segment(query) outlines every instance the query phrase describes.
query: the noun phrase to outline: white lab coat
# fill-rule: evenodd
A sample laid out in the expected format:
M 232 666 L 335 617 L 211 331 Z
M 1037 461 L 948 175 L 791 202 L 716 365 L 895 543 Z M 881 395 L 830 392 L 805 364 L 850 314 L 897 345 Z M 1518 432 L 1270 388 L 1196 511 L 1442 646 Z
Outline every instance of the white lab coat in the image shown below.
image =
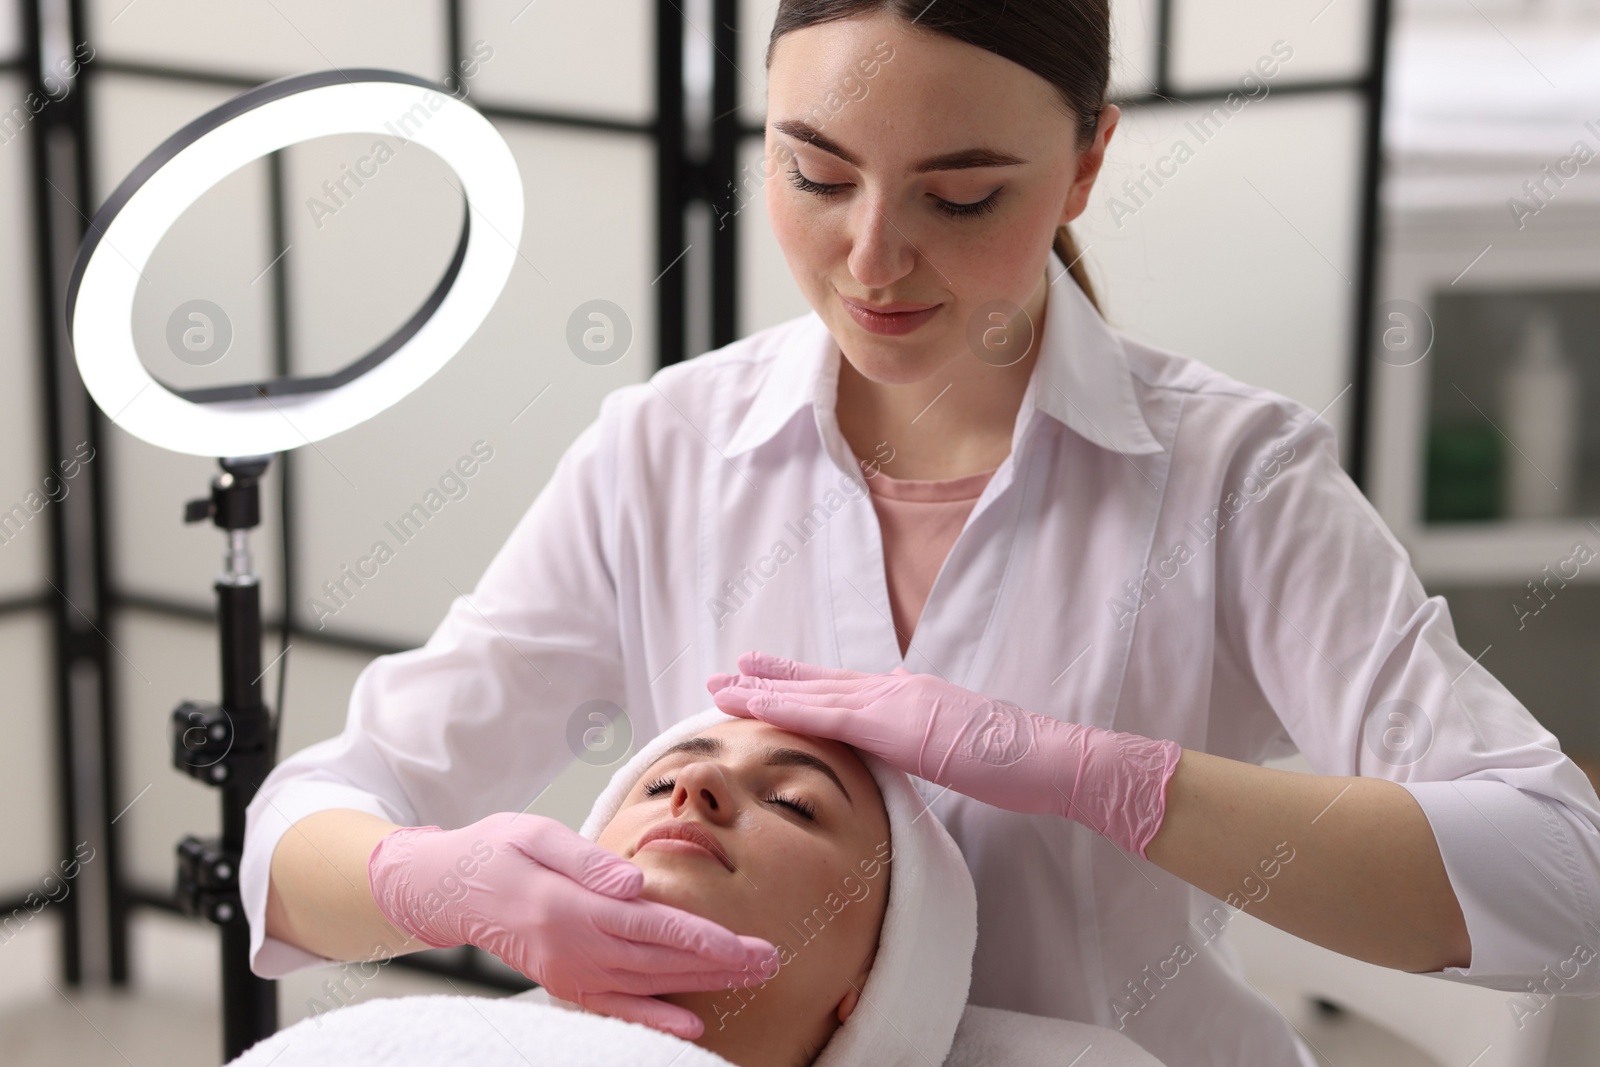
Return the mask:
M 1388 777 L 1413 792 L 1433 828 L 1473 942 L 1472 968 L 1440 971 L 1443 978 L 1521 992 L 1600 939 L 1580 919 L 1600 914 L 1600 799 L 1551 734 L 1456 641 L 1446 601 L 1426 595 L 1403 549 L 1338 465 L 1334 432 L 1305 406 L 1111 330 L 1053 256 L 1040 354 L 1015 424 L 1011 450 L 976 503 L 930 593 L 905 664 L 1034 711 L 1252 762 L 1301 750 L 1318 774 Z M 263 933 L 269 856 L 288 825 L 317 809 L 352 807 L 404 824 L 463 825 L 496 811 L 523 809 L 572 757 L 568 727 L 589 701 L 613 701 L 645 737 L 709 705 L 704 681 L 748 648 L 871 672 L 899 666 L 876 515 L 833 412 L 840 352 L 814 312 L 754 334 L 609 395 L 468 597 L 458 598 L 424 648 L 374 660 L 355 683 L 344 733 L 286 758 L 251 805 L 240 878 L 256 973 L 272 978 L 321 961 Z M 1119 1028 L 1172 1067 L 1311 1063 L 1276 1010 L 1243 980 L 1219 933 L 1231 909 L 1070 820 L 1013 814 L 948 792 L 932 806 L 962 848 L 977 882 L 980 921 L 971 1003 Z M 1588 965 L 1562 991 L 1600 994 L 1600 967 Z

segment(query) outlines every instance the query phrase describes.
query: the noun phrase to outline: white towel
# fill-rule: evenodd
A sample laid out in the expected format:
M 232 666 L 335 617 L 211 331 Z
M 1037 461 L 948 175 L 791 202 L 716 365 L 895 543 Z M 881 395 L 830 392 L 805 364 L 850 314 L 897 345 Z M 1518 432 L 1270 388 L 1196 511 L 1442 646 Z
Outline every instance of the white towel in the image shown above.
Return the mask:
M 944 1067 L 1061 1067 L 1163 1067 L 1161 1062 L 1126 1035 L 1094 1024 L 1037 1016 L 970 1004 L 965 1007 Z M 580 1010 L 552 998 L 540 988 L 517 994 L 512 1000 L 538 1004 L 554 1004 Z M 861 1061 L 852 1067 L 869 1067 L 868 1061 Z
M 1029 1015 L 1000 1009 L 968 1005 L 944 1067 L 1064 1067 L 1163 1067 L 1161 1062 L 1126 1035 L 1104 1027 L 1047 1017 Z
M 857 1008 L 826 1045 L 812 1067 L 922 1067 L 943 1062 L 950 1049 L 966 1003 L 976 936 L 976 899 L 973 881 L 960 851 L 935 815 L 925 813 L 927 806 L 906 774 L 868 753 L 860 754 L 883 795 L 891 836 L 890 888 L 876 956 Z M 713 707 L 672 726 L 648 742 L 619 769 L 597 801 L 579 833 L 593 841 L 616 812 L 634 784 L 670 745 L 733 718 Z
M 436 1067 L 444 1063 L 483 1067 L 732 1067 L 726 1059 L 675 1037 L 636 1024 L 561 1007 L 538 989 L 507 998 L 447 995 L 412 996 L 374 999 L 301 1021 L 254 1045 L 228 1067 Z M 1062 1067 L 1161 1067 L 1161 1063 L 1124 1035 L 1092 1025 L 968 1005 L 943 1067 Z M 871 1067 L 871 1061 L 860 1060 L 851 1067 Z
M 448 995 L 430 995 L 372 999 L 301 1021 L 259 1042 L 230 1063 L 230 1067 L 407 1067 L 439 1067 L 446 1064 L 497 1067 L 733 1067 L 726 1059 L 672 1036 L 638 1024 L 525 999 Z

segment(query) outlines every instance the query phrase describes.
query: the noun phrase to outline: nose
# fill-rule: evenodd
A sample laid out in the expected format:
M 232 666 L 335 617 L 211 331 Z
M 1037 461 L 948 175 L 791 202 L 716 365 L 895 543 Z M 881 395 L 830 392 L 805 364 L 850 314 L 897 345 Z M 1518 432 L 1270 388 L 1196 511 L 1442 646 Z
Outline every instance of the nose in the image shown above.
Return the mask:
M 854 236 L 847 263 L 852 274 L 863 288 L 873 290 L 886 289 L 907 275 L 914 268 L 916 249 L 890 211 L 893 206 L 885 198 L 864 193 L 858 196 L 853 212 L 852 225 Z
M 670 808 L 673 817 L 691 814 L 711 824 L 725 824 L 731 821 L 736 813 L 733 791 L 721 767 L 712 761 L 704 760 L 686 765 L 676 775 Z

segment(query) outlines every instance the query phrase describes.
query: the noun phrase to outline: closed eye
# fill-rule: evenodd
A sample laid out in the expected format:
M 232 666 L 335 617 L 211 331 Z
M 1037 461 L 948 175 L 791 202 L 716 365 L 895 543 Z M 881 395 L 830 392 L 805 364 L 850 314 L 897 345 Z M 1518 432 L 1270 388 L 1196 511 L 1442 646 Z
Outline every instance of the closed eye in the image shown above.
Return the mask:
M 997 189 L 983 200 L 968 204 L 958 204 L 933 196 L 936 209 L 951 218 L 970 218 L 987 214 L 995 209 L 1001 190 Z M 797 168 L 789 172 L 789 180 L 796 189 L 826 199 L 833 199 L 844 185 L 819 183 L 806 178 Z
M 774 795 L 766 798 L 769 803 L 788 807 L 801 817 L 809 821 L 815 821 L 815 805 L 803 798 Z
M 775 794 L 764 798 L 769 803 L 788 808 L 798 816 L 809 821 L 814 821 L 816 816 L 816 808 L 814 803 L 802 797 Z M 663 775 L 644 786 L 642 792 L 646 798 L 654 797 L 673 789 L 676 780 Z

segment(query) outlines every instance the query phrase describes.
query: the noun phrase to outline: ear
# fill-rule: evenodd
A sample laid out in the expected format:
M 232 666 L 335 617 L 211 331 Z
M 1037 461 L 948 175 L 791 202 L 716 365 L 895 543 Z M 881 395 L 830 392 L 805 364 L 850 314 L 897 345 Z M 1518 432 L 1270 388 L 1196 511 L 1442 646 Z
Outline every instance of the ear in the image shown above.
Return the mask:
M 854 986 L 841 998 L 836 1011 L 838 1020 L 842 1025 L 852 1015 L 859 1001 L 859 987 Z
M 842 1024 L 851 1016 L 859 1003 L 862 990 L 867 982 L 877 955 L 877 948 L 875 944 L 872 951 L 850 983 L 850 989 L 841 999 L 836 1010 L 838 1020 Z
M 1086 209 L 1089 195 L 1101 168 L 1106 150 L 1120 117 L 1120 110 L 1115 104 L 1107 104 L 1101 111 L 1096 136 L 1090 145 L 1078 158 L 1076 173 L 1060 218 L 1060 224 L 1064 225 L 1076 218 Z

